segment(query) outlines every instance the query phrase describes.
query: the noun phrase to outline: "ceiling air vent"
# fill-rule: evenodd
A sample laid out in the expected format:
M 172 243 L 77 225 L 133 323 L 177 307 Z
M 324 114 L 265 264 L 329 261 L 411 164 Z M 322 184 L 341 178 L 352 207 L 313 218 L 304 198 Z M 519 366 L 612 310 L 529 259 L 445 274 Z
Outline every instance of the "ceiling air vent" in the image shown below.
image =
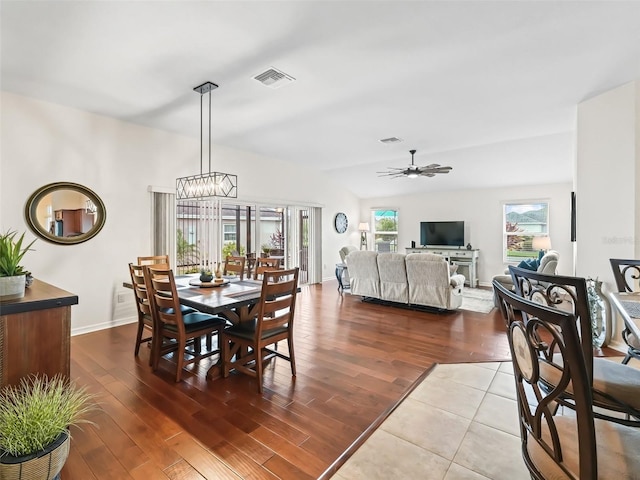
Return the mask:
M 279 88 L 292 82 L 296 80 L 289 75 L 271 66 L 269 69 L 253 77 L 256 80 L 260 82 L 264 85 L 272 89 Z
M 401 138 L 395 137 L 388 137 L 390 138 L 386 138 L 379 140 L 379 141 L 384 144 L 390 144 L 399 143 L 403 141 Z

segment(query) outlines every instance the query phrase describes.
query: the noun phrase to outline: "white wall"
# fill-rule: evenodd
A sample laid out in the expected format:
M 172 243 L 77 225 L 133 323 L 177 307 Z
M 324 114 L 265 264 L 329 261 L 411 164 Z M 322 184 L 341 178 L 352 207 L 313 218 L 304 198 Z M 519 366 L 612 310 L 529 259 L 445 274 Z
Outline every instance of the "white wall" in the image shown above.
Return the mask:
M 368 218 L 370 210 L 378 207 L 398 209 L 399 219 L 399 244 L 404 254 L 404 247 L 409 247 L 412 240 L 420 244 L 420 221 L 465 221 L 465 243 L 471 243 L 472 247 L 480 249 L 479 258 L 479 280 L 481 285 L 489 286 L 494 275 L 503 273 L 506 266 L 502 257 L 502 202 L 510 201 L 548 200 L 549 204 L 550 223 L 549 230 L 552 246 L 560 255 L 558 273 L 570 275 L 573 269 L 572 258 L 572 246 L 570 240 L 570 194 L 572 185 L 568 183 L 543 185 L 428 193 L 388 198 L 361 200 L 361 218 Z
M 640 247 L 636 239 L 640 223 L 637 219 L 639 194 L 638 181 L 639 170 L 637 166 L 640 157 L 636 143 L 640 141 L 639 102 L 640 82 L 632 82 L 578 104 L 577 123 L 577 173 L 576 177 L 577 213 L 577 275 L 599 277 L 612 289 L 615 285 L 608 258 L 638 258 Z
M 119 292 L 127 306 L 133 306 L 132 293 L 123 291 L 122 282 L 128 278 L 127 265 L 138 256 L 150 253 L 150 209 L 148 185 L 175 188 L 175 177 L 198 173 L 200 168 L 198 131 L 192 138 L 136 125 L 62 106 L 1 92 L 0 199 L 0 230 L 28 231 L 27 237 L 33 237 L 26 224 L 23 213 L 26 200 L 37 188 L 52 182 L 67 181 L 83 184 L 98 194 L 106 204 L 107 216 L 104 230 L 90 241 L 77 245 L 55 245 L 39 239 L 22 263 L 37 278 L 79 295 L 79 305 L 72 308 L 72 332 L 79 333 L 115 325 L 123 314 L 117 300 Z M 245 197 L 293 203 L 299 202 L 323 205 L 323 278 L 332 278 L 339 248 L 345 244 L 358 242 L 357 219 L 359 205 L 356 197 L 333 183 L 323 173 L 272 159 L 213 145 L 213 166 L 216 170 L 238 174 L 239 201 Z M 333 228 L 333 217 L 337 211 L 345 211 L 351 220 L 347 234 L 338 235 Z
M 584 277 L 597 277 L 604 281 L 603 291 L 616 291 L 609 258 L 620 258 L 627 259 L 640 258 L 640 222 L 638 218 L 640 211 L 640 127 L 640 82 L 635 81 L 621 86 L 580 103 L 577 112 L 576 168 L 577 222 L 577 232 L 576 275 Z M 614 329 L 614 341 L 620 343 L 621 319 L 617 317 Z

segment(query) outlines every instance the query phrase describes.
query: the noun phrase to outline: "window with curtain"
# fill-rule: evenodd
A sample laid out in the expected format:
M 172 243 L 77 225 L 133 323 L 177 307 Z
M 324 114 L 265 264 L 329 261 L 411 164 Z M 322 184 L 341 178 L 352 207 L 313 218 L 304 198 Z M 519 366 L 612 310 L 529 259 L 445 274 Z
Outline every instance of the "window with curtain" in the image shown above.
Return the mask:
M 539 237 L 549 237 L 549 204 L 545 201 L 537 201 L 535 202 L 504 202 L 503 207 L 503 219 L 502 223 L 503 235 L 503 254 L 505 262 L 519 262 L 524 259 L 538 257 L 539 249 L 534 247 L 534 238 Z
M 394 209 L 374 209 L 371 213 L 372 220 L 371 223 L 374 250 L 380 252 L 398 252 L 398 212 Z

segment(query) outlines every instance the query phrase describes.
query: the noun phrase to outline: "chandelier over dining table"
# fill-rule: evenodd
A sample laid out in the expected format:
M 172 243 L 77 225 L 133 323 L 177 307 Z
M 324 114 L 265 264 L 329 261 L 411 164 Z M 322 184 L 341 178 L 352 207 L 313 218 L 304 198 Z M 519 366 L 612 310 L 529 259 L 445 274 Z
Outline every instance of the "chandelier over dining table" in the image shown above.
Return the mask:
M 237 176 L 233 174 L 211 171 L 211 91 L 219 87 L 211 82 L 206 82 L 193 89 L 200 94 L 200 174 L 176 178 L 176 195 L 177 199 L 202 199 L 214 197 L 218 197 L 237 198 Z M 204 172 L 204 164 L 203 105 L 204 95 L 208 93 L 208 171 Z

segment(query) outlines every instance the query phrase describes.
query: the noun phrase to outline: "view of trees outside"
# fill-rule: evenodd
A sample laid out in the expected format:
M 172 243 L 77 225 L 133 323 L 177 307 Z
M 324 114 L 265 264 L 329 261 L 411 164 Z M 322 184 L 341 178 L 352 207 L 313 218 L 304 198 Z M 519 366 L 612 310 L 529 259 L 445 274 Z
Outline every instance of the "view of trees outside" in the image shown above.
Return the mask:
M 385 251 L 398 252 L 398 220 L 397 211 L 393 210 L 377 210 L 373 212 L 374 216 L 374 242 L 376 251 Z
M 535 236 L 544 235 L 548 235 L 548 203 L 542 201 L 541 203 L 523 204 L 505 204 L 503 217 L 504 221 L 503 226 L 503 231 L 505 250 L 505 256 L 507 261 L 518 261 L 527 258 L 536 258 L 539 252 L 533 249 L 532 243 Z
M 193 273 L 198 271 L 197 265 L 200 263 L 198 249 L 195 244 L 190 244 L 185 238 L 182 230 L 178 228 L 176 238 L 177 264 L 179 266 L 192 266 L 186 270 L 179 272 L 182 273 Z

